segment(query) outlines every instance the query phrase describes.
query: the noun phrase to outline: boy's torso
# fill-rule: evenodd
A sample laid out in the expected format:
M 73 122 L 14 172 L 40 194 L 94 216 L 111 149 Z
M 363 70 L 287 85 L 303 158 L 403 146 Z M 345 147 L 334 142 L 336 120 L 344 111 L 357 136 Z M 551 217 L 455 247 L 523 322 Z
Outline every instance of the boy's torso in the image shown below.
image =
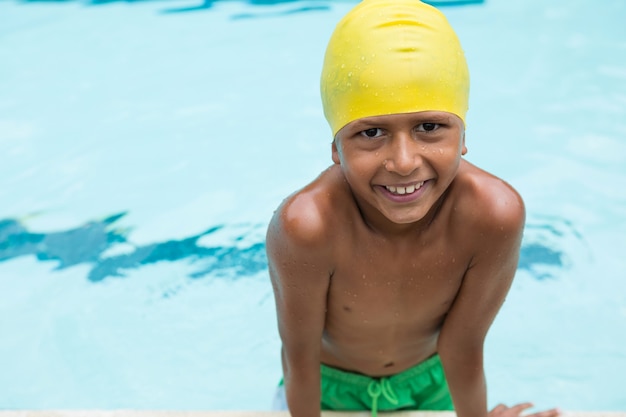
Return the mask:
M 331 253 L 332 274 L 327 297 L 327 308 L 321 355 L 322 363 L 337 368 L 373 376 L 392 375 L 414 366 L 436 353 L 438 333 L 448 311 L 453 303 L 472 258 L 477 237 L 472 232 L 471 219 L 467 214 L 471 212 L 471 192 L 468 200 L 466 191 L 460 191 L 485 176 L 488 180 L 493 177 L 465 162 L 430 224 L 419 232 L 396 239 L 387 238 L 371 230 L 363 220 L 358 207 L 338 168 L 332 167 L 301 192 L 314 193 L 324 199 L 318 208 L 332 230 Z

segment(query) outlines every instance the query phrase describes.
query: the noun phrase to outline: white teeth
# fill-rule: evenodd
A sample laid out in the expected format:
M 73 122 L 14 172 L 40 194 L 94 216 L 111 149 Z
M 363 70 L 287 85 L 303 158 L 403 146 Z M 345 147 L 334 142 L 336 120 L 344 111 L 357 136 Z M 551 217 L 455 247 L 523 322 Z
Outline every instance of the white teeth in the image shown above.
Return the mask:
M 424 183 L 425 182 L 421 182 L 414 185 L 410 185 L 406 187 L 398 186 L 385 186 L 386 189 L 392 193 L 400 195 L 410 194 L 415 192 L 415 191 L 420 189 Z

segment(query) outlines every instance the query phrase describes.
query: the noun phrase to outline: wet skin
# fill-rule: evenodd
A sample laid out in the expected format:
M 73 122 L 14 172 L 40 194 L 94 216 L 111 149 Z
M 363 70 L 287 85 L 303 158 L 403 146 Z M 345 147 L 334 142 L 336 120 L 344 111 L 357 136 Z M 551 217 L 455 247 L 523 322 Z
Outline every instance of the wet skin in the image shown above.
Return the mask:
M 516 269 L 524 220 L 524 207 L 521 198 L 509 185 L 462 159 L 466 151 L 463 123 L 457 116 L 443 112 L 422 112 L 366 118 L 350 123 L 339 131 L 332 146 L 333 165 L 310 184 L 287 198 L 275 213 L 268 230 L 267 243 L 270 274 L 276 298 L 279 329 L 283 345 L 282 356 L 288 402 L 292 416 L 319 416 L 320 381 L 319 363 L 372 376 L 395 375 L 439 352 L 458 416 L 487 416 L 483 360 L 483 342 L 488 329 L 507 293 Z M 514 412 L 498 409 L 499 416 Z

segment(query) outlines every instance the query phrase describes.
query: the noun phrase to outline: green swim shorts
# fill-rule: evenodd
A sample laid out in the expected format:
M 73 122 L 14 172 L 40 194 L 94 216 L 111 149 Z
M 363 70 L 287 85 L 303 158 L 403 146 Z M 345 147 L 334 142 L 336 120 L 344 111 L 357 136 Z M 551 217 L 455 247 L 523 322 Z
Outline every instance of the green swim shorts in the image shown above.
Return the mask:
M 387 377 L 374 378 L 360 374 L 343 371 L 325 365 L 321 365 L 321 408 L 325 410 L 348 411 L 371 410 L 373 417 L 377 417 L 377 411 L 414 410 L 453 410 L 453 405 L 439 355 L 435 355 L 425 361 L 398 374 Z

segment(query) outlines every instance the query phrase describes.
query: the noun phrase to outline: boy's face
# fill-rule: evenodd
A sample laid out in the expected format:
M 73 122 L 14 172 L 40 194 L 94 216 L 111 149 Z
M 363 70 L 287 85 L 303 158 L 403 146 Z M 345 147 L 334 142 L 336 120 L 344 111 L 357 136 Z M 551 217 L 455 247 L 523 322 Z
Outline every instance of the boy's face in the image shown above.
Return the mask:
M 335 163 L 339 164 L 357 200 L 366 212 L 371 209 L 379 212 L 392 222 L 398 224 L 409 224 L 423 219 L 449 186 L 456 175 L 462 155 L 466 153 L 463 122 L 457 115 L 439 111 L 422 112 L 397 114 L 362 118 L 349 123 L 338 131 L 332 146 L 332 158 Z

